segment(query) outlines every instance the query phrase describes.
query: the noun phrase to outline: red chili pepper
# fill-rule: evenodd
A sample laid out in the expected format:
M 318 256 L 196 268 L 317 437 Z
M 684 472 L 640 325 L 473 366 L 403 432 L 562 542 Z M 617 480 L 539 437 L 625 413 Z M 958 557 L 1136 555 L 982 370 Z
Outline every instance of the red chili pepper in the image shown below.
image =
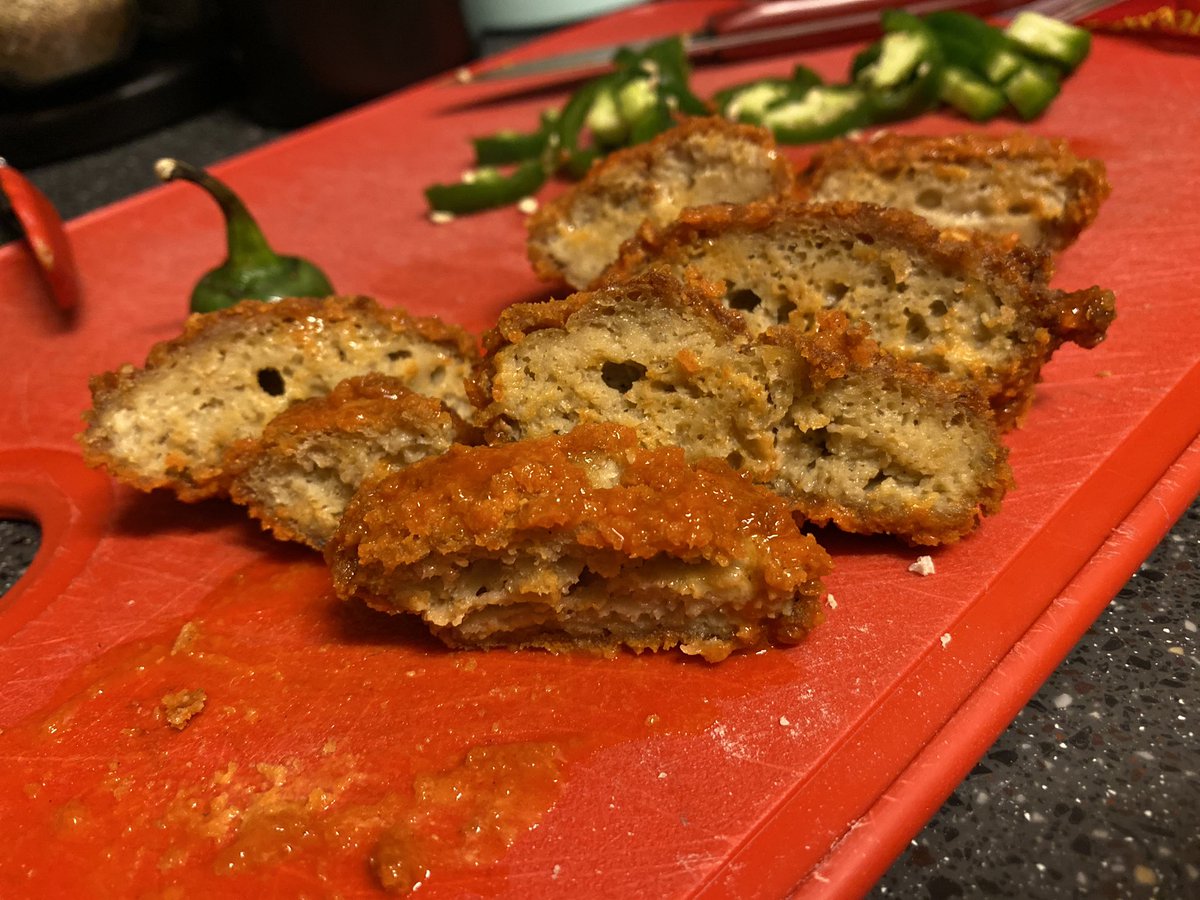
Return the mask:
M 71 247 L 60 215 L 46 196 L 20 173 L 0 159 L 0 188 L 7 197 L 41 272 L 59 307 L 67 311 L 74 309 L 78 302 L 80 293 L 78 276 Z

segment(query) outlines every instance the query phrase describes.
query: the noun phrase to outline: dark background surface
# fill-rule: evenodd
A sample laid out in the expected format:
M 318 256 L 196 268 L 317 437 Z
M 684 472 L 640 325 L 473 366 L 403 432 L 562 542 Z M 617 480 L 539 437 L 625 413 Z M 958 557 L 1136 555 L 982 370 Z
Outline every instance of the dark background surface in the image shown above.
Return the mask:
M 1200 897 L 1200 757 L 1192 718 L 1200 704 L 1200 502 L 1195 502 L 1094 625 L 873 890 L 873 897 Z M 283 135 L 284 127 L 253 120 L 242 111 L 251 108 L 227 95 L 186 117 L 105 149 L 23 169 L 69 219 L 155 185 L 151 166 L 161 156 L 178 156 L 203 166 Z M 0 593 L 8 589 L 33 558 L 39 537 L 35 524 L 0 520 Z M 18 236 L 11 222 L 0 225 L 0 243 Z M 508 38 L 484 46 L 492 51 Z

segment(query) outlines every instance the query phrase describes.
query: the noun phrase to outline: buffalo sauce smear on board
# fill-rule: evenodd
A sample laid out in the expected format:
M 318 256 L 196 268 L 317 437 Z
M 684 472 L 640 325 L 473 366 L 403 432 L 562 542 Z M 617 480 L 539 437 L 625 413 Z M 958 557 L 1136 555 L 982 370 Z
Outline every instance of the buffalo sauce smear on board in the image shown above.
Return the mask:
M 555 803 L 566 752 L 555 740 L 505 740 L 449 695 L 450 714 L 436 712 L 422 668 L 396 667 L 396 648 L 367 637 L 381 617 L 336 603 L 329 595 L 326 571 L 315 562 L 255 566 L 210 600 L 205 612 L 155 638 L 119 646 L 76 673 L 60 690 L 53 708 L 0 733 L 0 756 L 9 762 L 0 780 L 2 818 L 24 826 L 5 852 L 0 883 L 35 895 L 130 895 L 142 892 L 171 896 L 240 893 L 268 883 L 275 892 L 379 886 L 404 893 L 435 877 L 462 878 L 494 864 Z M 438 652 L 439 662 L 470 679 L 471 656 Z M 420 648 L 416 663 L 431 649 L 427 640 L 399 631 Z
M 0 896 L 247 896 L 264 889 L 274 896 L 347 895 L 372 891 L 493 894 L 504 881 L 508 848 L 548 821 L 572 768 L 603 747 L 671 730 L 697 732 L 713 724 L 713 701 L 742 697 L 746 690 L 736 673 L 663 656 L 611 660 L 532 653 L 446 651 L 415 622 L 336 601 L 320 558 L 284 553 L 253 563 L 208 597 L 190 619 L 163 624 L 153 636 L 118 645 L 69 675 L 43 710 L 0 731 L 0 821 L 7 823 L 0 847 Z M 795 673 L 770 653 L 755 660 L 760 678 L 782 682 Z M 664 703 L 677 678 L 690 686 Z

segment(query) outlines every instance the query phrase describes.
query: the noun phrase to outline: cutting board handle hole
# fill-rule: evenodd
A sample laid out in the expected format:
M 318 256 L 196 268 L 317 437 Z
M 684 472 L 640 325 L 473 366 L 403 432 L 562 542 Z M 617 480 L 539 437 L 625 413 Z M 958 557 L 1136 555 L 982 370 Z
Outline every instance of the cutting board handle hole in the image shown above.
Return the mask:
M 31 565 L 41 545 L 42 539 L 42 530 L 39 523 L 30 519 L 0 518 L 0 598 L 21 578 Z

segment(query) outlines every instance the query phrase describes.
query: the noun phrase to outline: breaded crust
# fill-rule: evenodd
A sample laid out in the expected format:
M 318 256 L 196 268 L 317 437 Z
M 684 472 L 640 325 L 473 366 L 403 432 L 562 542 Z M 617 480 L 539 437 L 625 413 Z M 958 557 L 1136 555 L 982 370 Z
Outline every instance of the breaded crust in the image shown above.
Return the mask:
M 680 277 L 687 273 L 724 287 L 724 302 L 743 311 L 751 327 L 760 331 L 783 322 L 807 328 L 818 311 L 832 307 L 870 325 L 875 338 L 890 351 L 978 385 L 1004 428 L 1015 426 L 1029 407 L 1042 366 L 1065 341 L 1089 347 L 1099 344 L 1116 314 L 1113 293 L 1094 287 L 1069 293 L 1047 287 L 1052 267 L 1046 253 L 967 231 L 940 231 L 911 212 L 847 201 L 832 203 L 760 203 L 737 206 L 719 205 L 685 210 L 676 222 L 660 230 L 644 226 L 597 283 L 618 283 L 652 268 L 665 267 Z
M 734 312 L 715 304 L 702 284 L 685 286 L 663 272 L 655 271 L 553 303 L 513 307 L 485 340 L 487 351 L 472 382 L 472 396 L 483 408 L 480 418 L 492 443 L 566 432 L 583 422 L 611 421 L 635 428 L 645 446 L 680 445 L 689 459 L 717 457 L 790 500 L 806 516 L 856 533 L 892 533 L 911 543 L 933 544 L 957 541 L 997 507 L 1011 480 L 996 426 L 978 390 L 911 362 L 895 359 L 840 313 L 818 313 L 811 333 L 780 327 L 754 339 Z
M 783 325 L 761 335 L 764 352 L 778 351 L 779 372 L 791 382 L 792 405 L 776 432 L 780 469 L 771 486 L 809 521 L 859 534 L 894 533 L 913 545 L 949 544 L 972 532 L 985 516 L 996 513 L 1013 482 L 1006 451 L 987 404 L 973 385 L 938 375 L 927 368 L 882 350 L 862 323 L 851 323 L 842 312 L 820 313 L 815 328 L 804 332 Z
M 688 119 L 648 142 L 612 153 L 592 168 L 581 182 L 539 209 L 527 222 L 529 259 L 539 278 L 564 281 L 579 289 L 589 284 L 616 255 L 622 242 L 633 235 L 644 220 L 660 226 L 672 220 L 686 206 L 723 202 L 739 203 L 787 195 L 793 189 L 794 173 L 788 161 L 777 151 L 772 135 L 765 129 L 732 123 L 720 117 Z
M 454 443 L 475 443 L 479 433 L 440 401 L 408 390 L 401 379 L 377 373 L 342 380 L 326 395 L 296 402 L 269 422 L 260 437 L 239 442 L 227 452 L 224 464 L 232 476 L 228 494 L 278 539 L 298 541 L 320 550 L 336 527 L 349 500 L 362 483 L 432 455 L 442 454 Z
M 181 499 L 192 501 L 223 494 L 229 483 L 222 456 L 236 441 L 257 436 L 269 420 L 295 401 L 326 393 L 345 377 L 378 371 L 401 378 L 412 389 L 442 399 L 459 412 L 469 412 L 462 380 L 478 355 L 474 340 L 461 328 L 432 318 L 414 317 L 399 309 L 384 309 L 367 297 L 333 297 L 324 299 L 296 298 L 274 302 L 246 301 L 224 310 L 189 317 L 180 336 L 153 346 L 142 369 L 128 365 L 92 378 L 93 407 L 83 414 L 87 429 L 78 437 L 87 464 L 107 467 L 116 478 L 138 489 L 171 488 Z
M 631 429 L 597 423 L 578 427 L 568 434 L 492 447 L 456 447 L 364 487 L 354 498 L 326 550 L 337 594 L 388 612 L 417 613 L 451 647 L 534 647 L 560 651 L 584 648 L 609 654 L 621 645 L 639 651 L 675 648 L 715 661 L 764 642 L 797 643 L 821 618 L 822 577 L 831 570 L 831 560 L 812 538 L 799 532 L 784 502 L 715 459 L 686 464 L 679 448 L 644 449 Z
M 819 149 L 798 181 L 799 194 L 813 201 L 854 200 L 904 208 L 926 217 L 938 228 L 958 227 L 981 230 L 998 235 L 1014 235 L 1031 246 L 1058 252 L 1071 244 L 1093 222 L 1111 190 L 1102 161 L 1077 158 L 1066 141 L 1019 133 L 997 136 L 971 133 L 951 136 L 916 136 L 882 133 L 865 140 L 837 139 Z

